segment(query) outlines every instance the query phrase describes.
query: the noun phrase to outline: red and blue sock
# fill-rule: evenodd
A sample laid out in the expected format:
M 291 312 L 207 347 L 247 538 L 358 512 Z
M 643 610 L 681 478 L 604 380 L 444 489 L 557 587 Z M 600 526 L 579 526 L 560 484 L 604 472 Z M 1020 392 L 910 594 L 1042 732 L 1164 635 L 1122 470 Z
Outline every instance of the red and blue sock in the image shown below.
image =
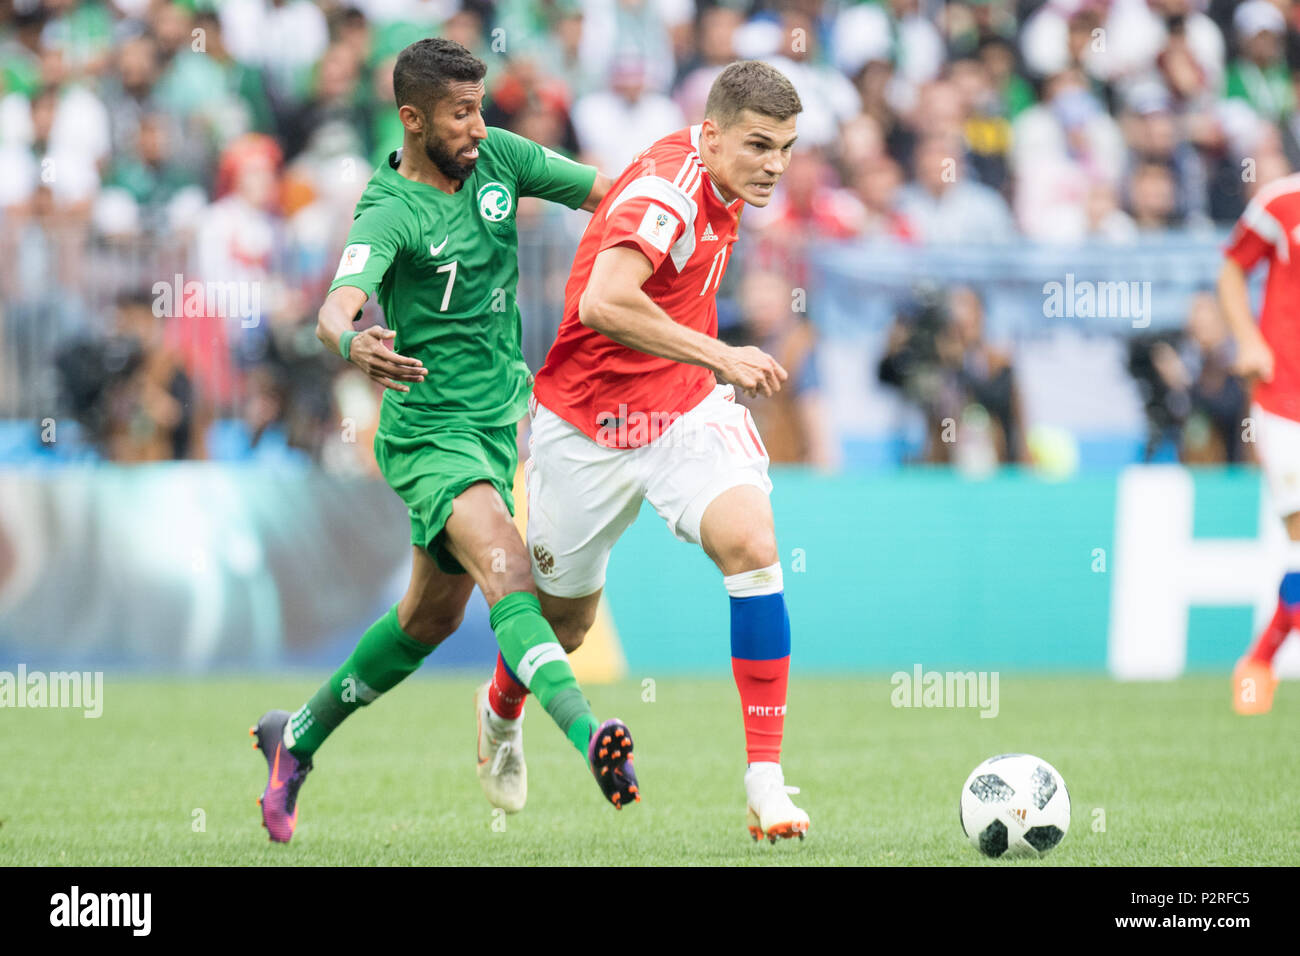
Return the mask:
M 748 763 L 779 762 L 785 716 L 791 639 L 789 618 L 784 597 L 781 565 L 777 563 L 769 567 L 724 577 L 724 583 L 730 596 L 732 667 L 742 706 Z
M 504 660 L 499 651 L 493 676 L 489 687 L 488 696 L 489 706 L 498 717 L 509 720 L 517 719 L 522 713 L 524 701 L 529 692 Z
M 1279 591 L 1279 597 L 1276 611 L 1269 624 L 1256 640 L 1247 655 L 1248 659 L 1265 664 L 1270 664 L 1280 647 L 1296 624 L 1300 623 L 1300 571 L 1289 571 L 1283 577 Z

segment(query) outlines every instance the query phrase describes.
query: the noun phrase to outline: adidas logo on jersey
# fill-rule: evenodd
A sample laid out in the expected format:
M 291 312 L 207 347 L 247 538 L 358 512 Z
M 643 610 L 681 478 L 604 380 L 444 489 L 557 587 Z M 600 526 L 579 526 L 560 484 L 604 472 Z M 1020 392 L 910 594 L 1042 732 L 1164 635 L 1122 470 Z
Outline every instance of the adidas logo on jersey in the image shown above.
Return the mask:
M 719 237 L 714 232 L 710 223 L 706 223 L 706 227 L 701 237 L 701 241 L 717 241 Z

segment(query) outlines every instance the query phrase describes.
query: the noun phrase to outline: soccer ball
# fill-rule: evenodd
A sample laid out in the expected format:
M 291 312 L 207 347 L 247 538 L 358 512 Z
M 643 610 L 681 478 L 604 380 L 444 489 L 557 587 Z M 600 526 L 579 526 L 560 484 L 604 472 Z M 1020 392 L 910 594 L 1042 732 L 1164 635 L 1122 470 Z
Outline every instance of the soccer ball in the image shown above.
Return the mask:
M 960 819 L 965 834 L 980 852 L 989 857 L 1033 857 L 1045 855 L 1062 840 L 1070 824 L 1070 798 L 1063 778 L 1049 763 L 1035 756 L 1024 754 L 1004 754 L 987 759 L 973 770 L 963 786 L 960 801 Z

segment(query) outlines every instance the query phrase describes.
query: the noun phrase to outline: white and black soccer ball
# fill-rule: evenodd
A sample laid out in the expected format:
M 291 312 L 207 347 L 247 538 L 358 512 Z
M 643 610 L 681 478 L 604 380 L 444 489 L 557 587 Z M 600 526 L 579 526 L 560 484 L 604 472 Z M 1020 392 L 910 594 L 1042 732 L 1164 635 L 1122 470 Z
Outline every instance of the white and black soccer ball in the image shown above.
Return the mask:
M 1063 777 L 1050 764 L 1040 758 L 1025 754 L 1004 754 L 987 759 L 974 769 L 963 786 L 960 801 L 960 818 L 964 832 L 978 850 L 988 857 L 1034 857 L 1044 855 L 1060 842 L 1068 830 L 1070 821 L 1070 799 Z

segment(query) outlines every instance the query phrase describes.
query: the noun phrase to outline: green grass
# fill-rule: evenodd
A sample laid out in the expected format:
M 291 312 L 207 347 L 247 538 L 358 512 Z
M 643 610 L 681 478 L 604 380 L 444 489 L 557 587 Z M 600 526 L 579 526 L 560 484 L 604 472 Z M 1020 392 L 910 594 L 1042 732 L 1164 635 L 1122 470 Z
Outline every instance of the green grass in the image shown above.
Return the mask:
M 603 803 L 581 760 L 534 703 L 527 718 L 530 804 L 500 831 L 478 788 L 473 759 L 472 680 L 414 679 L 348 721 L 322 749 L 303 792 L 298 833 L 288 847 L 268 844 L 255 801 L 265 782 L 265 765 L 246 729 L 268 706 L 295 707 L 316 687 L 310 680 L 106 680 L 103 717 L 94 720 L 67 710 L 0 710 L 0 865 L 700 864 L 1086 865 L 1293 864 L 1300 862 L 1300 685 L 1282 684 L 1273 714 L 1246 719 L 1231 713 L 1227 677 L 1194 677 L 1163 684 L 1118 684 L 1105 679 L 1002 675 L 999 716 L 984 720 L 977 710 L 894 709 L 887 678 L 793 680 L 783 765 L 814 825 L 805 843 L 753 844 L 744 829 L 743 739 L 735 690 L 729 680 L 659 679 L 654 702 L 643 702 L 640 681 L 588 689 L 598 715 L 622 715 L 635 734 L 644 802 L 620 813 Z M 1072 827 L 1060 846 L 1041 862 L 984 861 L 965 840 L 957 819 L 959 788 L 970 770 L 987 756 L 1010 751 L 1032 752 L 1052 762 L 1066 778 L 1073 804 Z M 196 833 L 194 810 L 203 810 L 205 829 Z

